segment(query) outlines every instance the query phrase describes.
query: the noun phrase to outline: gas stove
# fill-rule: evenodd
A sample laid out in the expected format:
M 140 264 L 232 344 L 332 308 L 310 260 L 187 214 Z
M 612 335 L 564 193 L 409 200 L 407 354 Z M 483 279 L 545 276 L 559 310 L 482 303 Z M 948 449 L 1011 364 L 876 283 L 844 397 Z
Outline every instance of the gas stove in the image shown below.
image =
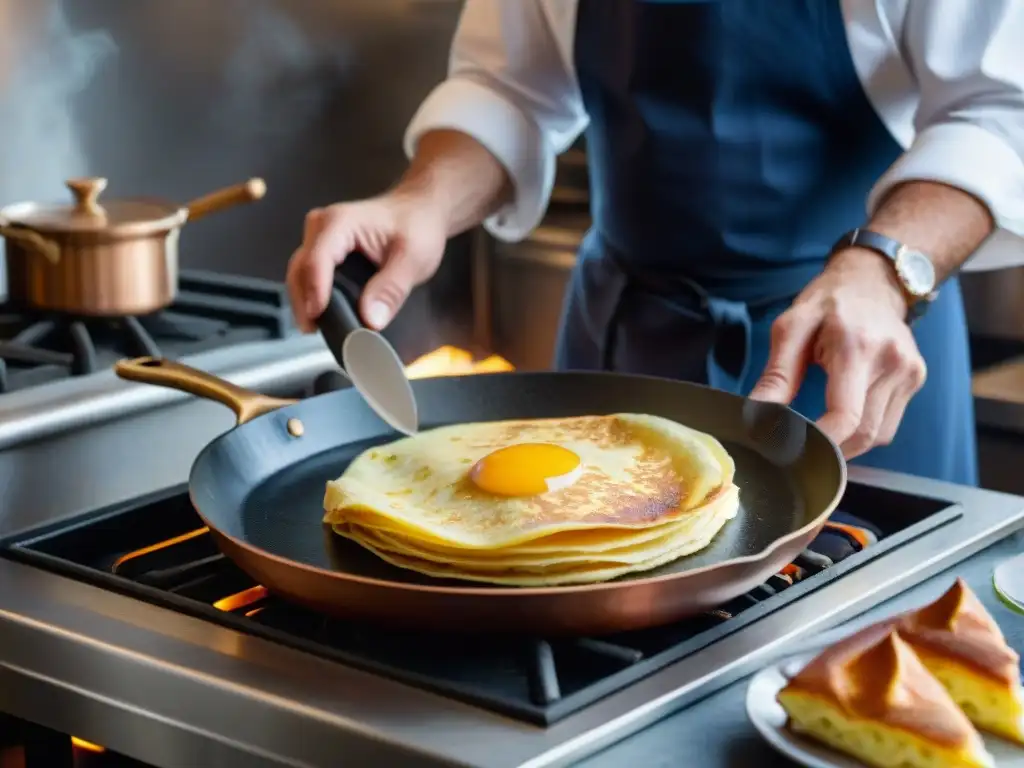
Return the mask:
M 179 292 L 172 306 L 148 316 L 110 318 L 78 317 L 18 310 L 10 306 L 0 307 L 0 450 L 187 400 L 185 394 L 149 387 L 130 387 L 115 377 L 111 365 L 120 358 L 150 355 L 180 359 L 246 387 L 289 394 L 320 373 L 337 367 L 319 336 L 300 335 L 293 325 L 284 284 L 250 277 L 184 269 L 179 276 Z
M 5 311 L 0 317 L 0 394 L 16 391 L 73 376 L 88 375 L 109 369 L 120 358 L 150 355 L 177 358 L 246 342 L 283 338 L 292 330 L 285 288 L 281 284 L 252 278 L 186 270 L 179 276 L 179 294 L 170 308 L 149 316 L 109 318 L 71 317 L 48 313 Z
M 87 514 L 80 519 L 14 540 L 7 554 L 12 558 L 243 632 L 444 695 L 534 725 L 548 726 L 793 602 L 879 556 L 960 517 L 963 511 L 948 503 L 853 484 L 843 501 L 847 509 L 867 510 L 871 519 L 854 517 L 842 508 L 816 542 L 787 568 L 756 589 L 714 611 L 668 627 L 597 638 L 493 637 L 399 632 L 333 619 L 290 604 L 269 594 L 222 555 L 189 502 L 187 488 L 178 488 Z M 411 654 L 409 642 L 415 636 L 416 652 Z
M 719 609 L 672 626 L 608 637 L 580 638 L 491 637 L 388 630 L 320 616 L 271 596 L 217 552 L 181 486 L 101 508 L 9 536 L 0 547 L 0 637 L 0 709 L 103 744 L 157 766 L 212 764 L 334 766 L 342 753 L 350 764 L 453 765 L 504 767 L 566 765 L 720 688 L 820 631 L 908 588 L 1021 526 L 1024 511 L 1017 498 L 856 468 L 833 526 L 791 566 L 754 591 Z

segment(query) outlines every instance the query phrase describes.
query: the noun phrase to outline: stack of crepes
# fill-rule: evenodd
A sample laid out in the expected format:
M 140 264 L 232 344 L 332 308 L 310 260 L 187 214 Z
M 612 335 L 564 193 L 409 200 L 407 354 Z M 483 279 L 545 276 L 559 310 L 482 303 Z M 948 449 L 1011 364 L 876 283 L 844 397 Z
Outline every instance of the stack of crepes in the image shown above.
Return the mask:
M 353 461 L 341 477 L 327 484 L 324 520 L 341 536 L 351 539 L 393 565 L 434 577 L 525 587 L 592 583 L 654 568 L 705 548 L 740 508 L 733 461 L 717 439 L 664 418 L 634 413 L 553 419 L 472 423 L 443 427 L 365 451 Z
M 1024 690 L 1021 686 L 1019 656 L 1007 644 L 998 625 L 963 581 L 959 580 L 940 599 L 920 609 L 868 627 L 821 653 L 793 678 L 777 697 L 789 716 L 789 727 L 880 768 L 986 768 L 994 764 L 974 726 L 1024 746 Z

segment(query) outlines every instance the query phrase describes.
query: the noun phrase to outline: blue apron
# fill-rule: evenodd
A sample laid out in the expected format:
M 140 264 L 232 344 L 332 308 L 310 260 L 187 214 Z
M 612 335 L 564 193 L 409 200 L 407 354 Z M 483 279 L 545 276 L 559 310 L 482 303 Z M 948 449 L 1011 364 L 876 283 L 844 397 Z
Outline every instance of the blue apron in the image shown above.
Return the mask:
M 744 394 L 751 390 L 767 362 L 771 323 L 823 267 L 831 245 L 842 233 L 862 224 L 869 188 L 902 152 L 866 98 L 850 57 L 839 0 L 579 0 L 574 60 L 590 122 L 586 137 L 591 176 L 593 227 L 584 240 L 567 294 L 555 363 L 561 369 L 617 370 L 693 381 Z M 951 279 L 913 331 L 929 369 L 928 381 L 911 403 L 892 445 L 871 450 L 856 463 L 966 484 L 978 482 L 966 325 L 958 282 Z M 810 419 L 824 414 L 824 371 L 812 366 L 793 406 Z

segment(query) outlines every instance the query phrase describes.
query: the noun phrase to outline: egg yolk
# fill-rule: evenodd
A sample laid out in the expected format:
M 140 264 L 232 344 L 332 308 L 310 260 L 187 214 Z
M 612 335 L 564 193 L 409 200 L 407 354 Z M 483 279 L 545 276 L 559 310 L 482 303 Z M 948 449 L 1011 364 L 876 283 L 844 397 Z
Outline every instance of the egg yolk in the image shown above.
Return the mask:
M 560 489 L 572 484 L 581 475 L 581 462 L 576 453 L 559 445 L 543 443 L 523 443 L 509 446 L 496 450 L 478 461 L 472 468 L 470 476 L 475 485 L 483 491 L 502 496 L 529 496 Z

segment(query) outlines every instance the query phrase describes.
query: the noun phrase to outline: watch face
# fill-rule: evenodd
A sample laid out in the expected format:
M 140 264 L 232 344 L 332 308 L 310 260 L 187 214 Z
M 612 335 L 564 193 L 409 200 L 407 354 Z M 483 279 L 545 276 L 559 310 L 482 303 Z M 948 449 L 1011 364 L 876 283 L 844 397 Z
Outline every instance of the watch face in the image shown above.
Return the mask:
M 897 271 L 908 292 L 917 297 L 924 298 L 931 294 L 935 287 L 936 277 L 934 266 L 929 258 L 921 252 L 907 249 L 901 252 L 896 263 Z

